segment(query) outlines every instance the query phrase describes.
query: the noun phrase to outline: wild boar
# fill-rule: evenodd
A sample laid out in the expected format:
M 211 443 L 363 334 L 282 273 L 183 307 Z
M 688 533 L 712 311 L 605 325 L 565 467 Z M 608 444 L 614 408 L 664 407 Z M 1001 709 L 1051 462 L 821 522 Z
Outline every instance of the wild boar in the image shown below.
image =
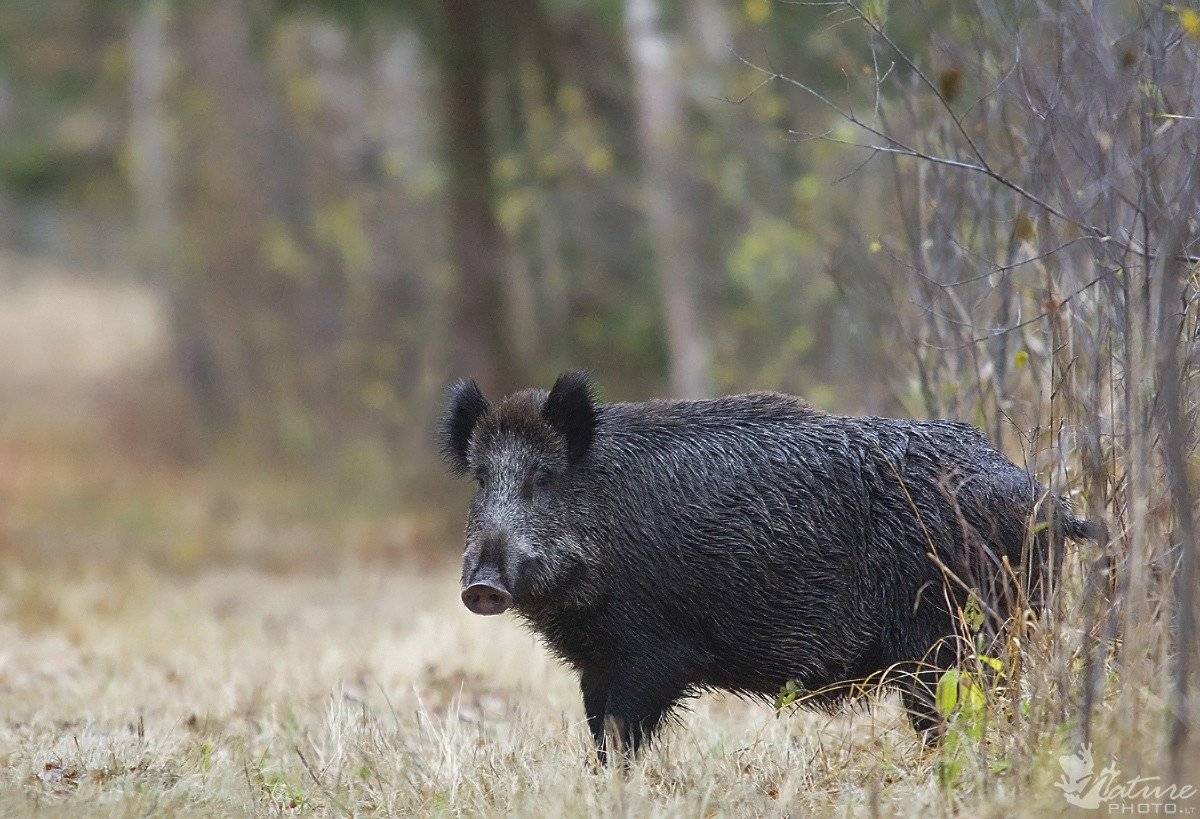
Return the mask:
M 1049 593 L 1061 562 L 1063 536 L 1093 537 L 1095 525 L 1073 516 L 1064 500 L 1047 495 L 1032 476 L 999 453 L 979 430 L 962 423 L 828 415 L 787 394 L 756 393 L 705 400 L 598 403 L 586 373 L 566 373 L 549 390 L 523 390 L 492 404 L 473 381 L 461 380 L 450 387 L 441 432 L 444 453 L 453 470 L 479 482 L 468 514 L 460 596 L 470 611 L 489 616 L 513 609 L 580 677 L 584 709 L 600 760 L 606 760 L 610 738 L 625 754 L 636 754 L 684 697 L 714 688 L 769 699 L 790 682 L 814 705 L 830 708 L 864 680 L 898 687 L 917 730 L 931 737 L 939 722 L 931 698 L 937 672 L 959 660 L 953 639 L 969 598 L 994 628 L 1020 603 L 1037 609 Z

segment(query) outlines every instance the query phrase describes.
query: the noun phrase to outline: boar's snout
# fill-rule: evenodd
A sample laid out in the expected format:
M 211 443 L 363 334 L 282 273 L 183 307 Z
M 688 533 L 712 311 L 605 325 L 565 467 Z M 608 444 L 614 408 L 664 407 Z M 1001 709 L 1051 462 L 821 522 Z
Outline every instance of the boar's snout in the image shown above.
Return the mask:
M 494 615 L 502 613 L 512 605 L 512 596 L 509 592 L 492 582 L 477 582 L 464 589 L 461 596 L 466 607 L 474 613 L 482 615 Z

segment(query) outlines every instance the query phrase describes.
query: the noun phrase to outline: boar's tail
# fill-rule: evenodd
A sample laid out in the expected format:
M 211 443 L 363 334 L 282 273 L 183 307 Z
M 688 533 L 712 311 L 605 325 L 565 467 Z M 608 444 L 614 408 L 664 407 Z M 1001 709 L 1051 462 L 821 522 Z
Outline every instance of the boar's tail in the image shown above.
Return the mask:
M 1085 519 L 1066 514 L 1063 519 L 1062 528 L 1064 534 L 1073 539 L 1089 540 L 1101 544 L 1108 542 L 1108 529 L 1104 521 L 1099 519 Z

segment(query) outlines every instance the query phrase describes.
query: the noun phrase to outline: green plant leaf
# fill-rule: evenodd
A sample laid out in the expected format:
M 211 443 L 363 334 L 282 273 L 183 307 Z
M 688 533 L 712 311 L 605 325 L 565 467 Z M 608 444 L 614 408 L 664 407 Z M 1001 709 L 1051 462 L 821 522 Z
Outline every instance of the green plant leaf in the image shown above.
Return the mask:
M 980 631 L 984 622 L 984 618 L 982 610 L 976 598 L 972 597 L 967 601 L 963 613 L 964 620 L 970 630 L 974 633 Z
M 955 669 L 949 669 L 942 674 L 938 682 L 935 694 L 935 706 L 940 714 L 945 717 L 949 717 L 957 708 L 959 697 L 959 682 L 960 672 Z

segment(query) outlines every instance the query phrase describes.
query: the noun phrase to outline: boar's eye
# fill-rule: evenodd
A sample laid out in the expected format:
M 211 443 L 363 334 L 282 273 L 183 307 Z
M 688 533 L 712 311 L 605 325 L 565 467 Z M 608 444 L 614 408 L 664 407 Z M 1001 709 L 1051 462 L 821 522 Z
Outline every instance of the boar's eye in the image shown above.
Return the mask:
M 522 488 L 522 494 L 527 499 L 531 499 L 535 490 L 540 492 L 546 489 L 550 486 L 553 477 L 551 473 L 547 470 L 540 468 L 530 474 L 527 478 Z

